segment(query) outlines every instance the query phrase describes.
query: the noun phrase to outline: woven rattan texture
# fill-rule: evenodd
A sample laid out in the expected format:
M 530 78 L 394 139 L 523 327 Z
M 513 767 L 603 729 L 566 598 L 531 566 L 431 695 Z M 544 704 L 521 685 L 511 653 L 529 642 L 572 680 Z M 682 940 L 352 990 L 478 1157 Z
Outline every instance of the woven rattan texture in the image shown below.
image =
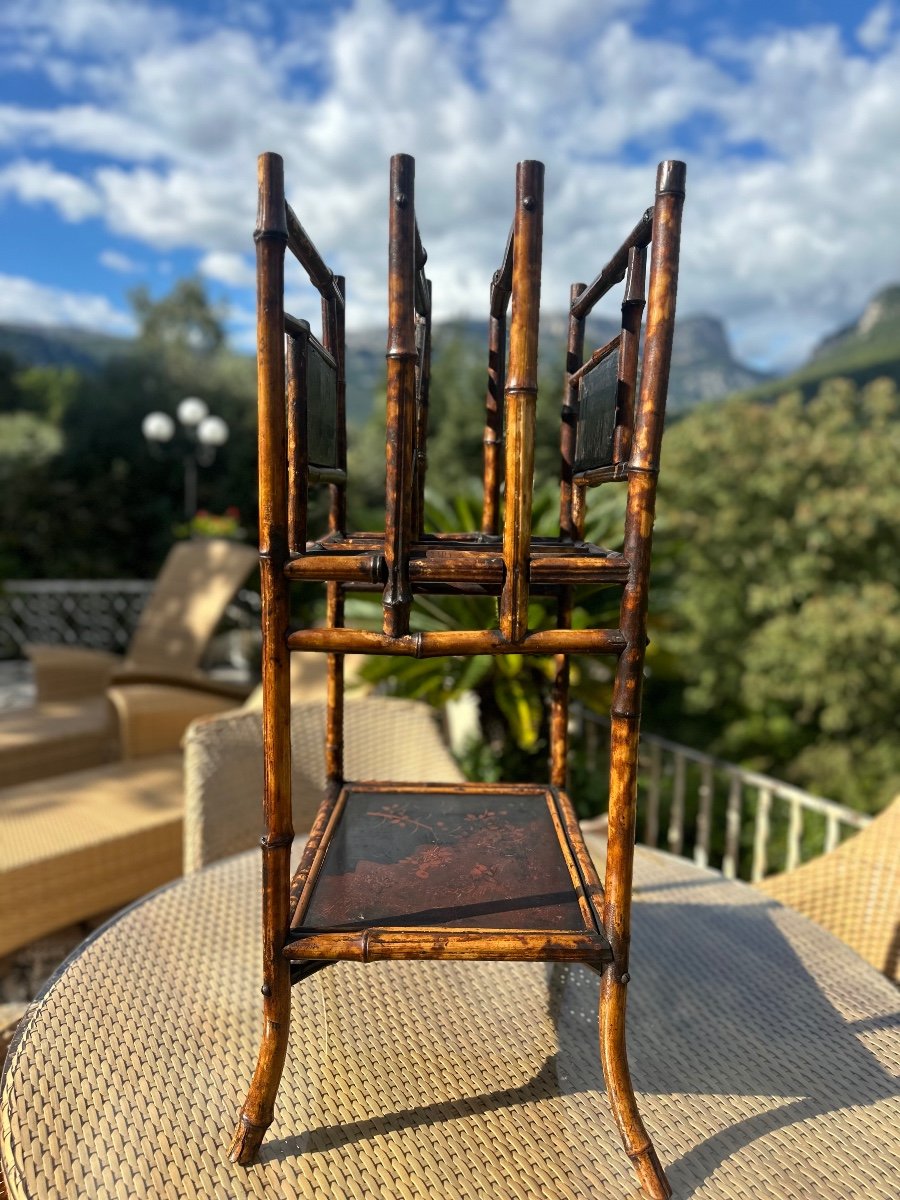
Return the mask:
M 70 774 L 0 791 L 0 956 L 71 923 L 115 909 L 178 875 L 182 856 L 182 796 L 180 755 L 167 755 Z
M 245 1171 L 226 1162 L 225 1146 L 256 1055 L 258 1027 L 258 856 L 234 858 L 166 890 L 99 935 L 40 999 L 11 1054 L 0 1099 L 0 1148 L 12 1198 L 229 1198 L 517 1198 L 634 1197 L 635 1183 L 605 1103 L 596 1046 L 597 980 L 583 967 L 468 963 L 339 964 L 296 989 L 290 1048 L 277 1114 L 257 1165 Z M 632 1065 L 644 1115 L 678 1197 L 896 1200 L 900 1178 L 900 1036 L 896 990 L 846 948 L 805 919 L 746 888 L 671 858 L 638 852 L 630 1021 Z
M 87 769 L 109 761 L 116 755 L 117 735 L 114 714 L 106 697 L 102 695 L 76 701 L 61 701 L 2 714 L 0 721 L 0 779 L 4 788 L 55 775 Z
M 900 984 L 900 801 L 900 796 L 864 830 L 830 853 L 819 857 L 792 871 L 769 878 L 758 885 L 763 892 L 809 917 L 853 947 L 863 958 Z

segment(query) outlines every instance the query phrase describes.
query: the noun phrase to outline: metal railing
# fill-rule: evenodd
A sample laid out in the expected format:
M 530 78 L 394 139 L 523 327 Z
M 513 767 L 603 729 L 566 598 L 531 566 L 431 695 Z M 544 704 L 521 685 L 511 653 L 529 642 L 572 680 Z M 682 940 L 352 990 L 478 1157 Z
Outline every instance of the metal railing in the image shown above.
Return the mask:
M 836 848 L 846 834 L 866 827 L 871 817 L 758 772 L 754 772 L 654 734 L 641 733 L 638 791 L 638 840 L 647 845 L 664 848 L 676 855 L 692 858 L 698 866 L 719 868 L 725 876 L 757 882 L 771 872 L 793 869 L 810 858 Z M 580 708 L 574 713 L 585 777 L 596 778 L 608 765 L 608 720 Z
M 18 580 L 5 582 L 0 589 L 0 659 L 19 658 L 26 643 L 70 644 L 123 653 L 131 640 L 142 610 L 154 585 L 153 581 L 116 580 Z M 226 609 L 223 626 L 234 628 L 258 627 L 260 604 L 259 594 L 242 588 Z
M 153 587 L 152 581 L 119 580 L 86 581 L 82 580 L 22 580 L 5 582 L 0 593 L 0 658 L 18 657 L 26 643 L 69 644 L 116 652 L 123 652 L 129 643 L 144 605 Z

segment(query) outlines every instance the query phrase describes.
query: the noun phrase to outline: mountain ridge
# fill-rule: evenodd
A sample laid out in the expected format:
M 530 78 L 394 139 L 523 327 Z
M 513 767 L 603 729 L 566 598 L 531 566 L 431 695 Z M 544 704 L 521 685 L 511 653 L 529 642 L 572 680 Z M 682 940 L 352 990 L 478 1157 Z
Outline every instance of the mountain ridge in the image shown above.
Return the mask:
M 739 394 L 765 400 L 797 386 L 806 393 L 831 374 L 846 373 L 860 382 L 884 373 L 900 381 L 900 283 L 878 290 L 855 321 L 823 337 L 803 366 L 781 377 L 757 370 L 735 358 L 724 322 L 706 313 L 680 317 L 676 325 L 669 393 L 669 410 L 678 415 L 701 403 Z M 131 338 L 78 328 L 0 323 L 0 354 L 7 354 L 21 366 L 71 366 L 87 374 L 100 370 L 113 358 L 131 353 L 136 343 Z M 348 418 L 357 423 L 368 418 L 375 398 L 384 388 L 384 329 L 369 327 L 348 334 Z M 468 354 L 486 356 L 487 321 L 458 317 L 435 324 L 433 337 L 435 355 L 458 342 Z M 547 371 L 562 370 L 567 327 L 566 313 L 541 313 L 541 358 Z M 618 331 L 611 319 L 590 318 L 585 350 L 601 345 Z

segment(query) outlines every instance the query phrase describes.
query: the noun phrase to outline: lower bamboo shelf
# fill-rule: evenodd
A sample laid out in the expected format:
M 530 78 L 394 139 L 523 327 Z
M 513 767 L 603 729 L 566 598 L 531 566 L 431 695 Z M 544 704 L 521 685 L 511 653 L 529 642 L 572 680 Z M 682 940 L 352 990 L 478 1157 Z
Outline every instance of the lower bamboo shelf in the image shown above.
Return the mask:
M 600 967 L 612 957 L 600 918 L 602 890 L 568 798 L 557 789 L 532 785 L 439 784 L 395 784 L 355 782 L 322 806 L 295 879 L 296 908 L 285 956 L 296 961 L 374 960 L 398 958 L 577 961 Z

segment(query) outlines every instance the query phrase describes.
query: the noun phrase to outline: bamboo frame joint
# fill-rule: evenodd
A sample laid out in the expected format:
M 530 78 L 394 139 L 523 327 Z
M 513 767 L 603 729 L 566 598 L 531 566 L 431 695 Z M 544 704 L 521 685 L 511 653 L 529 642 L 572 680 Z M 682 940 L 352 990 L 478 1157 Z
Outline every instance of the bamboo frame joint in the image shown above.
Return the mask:
M 286 248 L 288 241 L 288 234 L 286 229 L 270 228 L 263 228 L 254 230 L 253 239 L 255 243 L 270 241 L 280 242 Z
M 271 837 L 264 835 L 260 838 L 260 848 L 265 851 L 288 848 L 293 844 L 294 838 L 293 831 L 289 834 L 284 834 Z

